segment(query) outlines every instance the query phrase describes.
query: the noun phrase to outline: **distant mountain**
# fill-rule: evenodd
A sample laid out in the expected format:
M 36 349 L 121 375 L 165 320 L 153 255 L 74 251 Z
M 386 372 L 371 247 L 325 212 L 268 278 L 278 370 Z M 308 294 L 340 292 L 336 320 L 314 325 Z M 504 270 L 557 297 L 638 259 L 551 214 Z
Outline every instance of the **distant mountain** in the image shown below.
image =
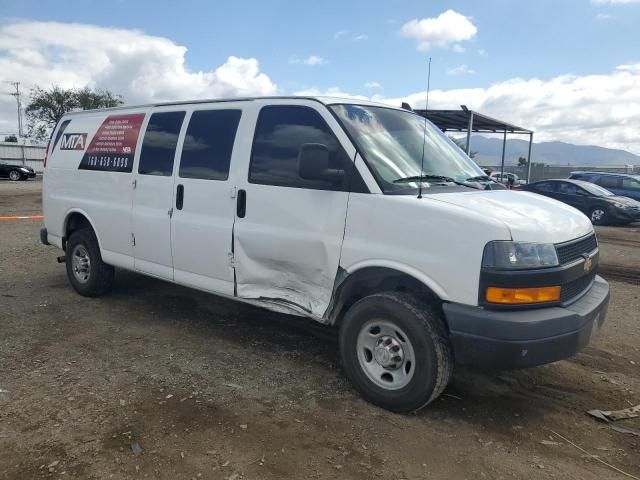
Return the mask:
M 534 143 L 532 147 L 532 162 L 553 165 L 569 165 L 611 166 L 640 165 L 640 156 L 622 150 L 586 145 L 577 145 L 555 141 L 549 142 Z M 480 165 L 493 166 L 500 164 L 502 152 L 502 139 L 485 137 L 477 135 L 471 137 L 471 150 L 477 152 L 475 159 Z M 508 139 L 506 147 L 505 164 L 517 164 L 519 156 L 527 157 L 529 143 L 525 140 L 517 139 Z

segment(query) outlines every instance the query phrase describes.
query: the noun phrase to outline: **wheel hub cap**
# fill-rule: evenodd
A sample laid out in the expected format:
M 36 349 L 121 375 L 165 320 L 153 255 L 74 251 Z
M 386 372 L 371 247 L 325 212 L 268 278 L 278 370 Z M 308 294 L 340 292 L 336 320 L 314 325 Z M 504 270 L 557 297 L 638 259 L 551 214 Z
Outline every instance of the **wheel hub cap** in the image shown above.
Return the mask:
M 374 352 L 375 359 L 378 364 L 387 369 L 396 369 L 400 367 L 404 360 L 404 353 L 400 344 L 394 337 L 388 336 L 382 336 L 377 340 Z
M 72 252 L 72 270 L 75 277 L 80 283 L 86 283 L 89 279 L 91 271 L 91 264 L 89 254 L 85 247 L 81 245 L 77 245 Z
M 406 387 L 414 376 L 416 359 L 414 349 L 409 338 L 403 330 L 390 319 L 378 319 L 374 318 L 366 322 L 362 327 L 358 335 L 356 346 L 359 362 L 363 372 L 374 384 L 387 390 L 395 390 Z

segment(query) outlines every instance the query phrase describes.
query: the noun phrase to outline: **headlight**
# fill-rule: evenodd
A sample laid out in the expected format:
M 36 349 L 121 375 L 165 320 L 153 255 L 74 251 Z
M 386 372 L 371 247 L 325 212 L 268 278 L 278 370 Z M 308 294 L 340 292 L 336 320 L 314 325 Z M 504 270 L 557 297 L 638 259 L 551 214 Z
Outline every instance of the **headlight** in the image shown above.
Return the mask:
M 617 208 L 626 208 L 629 206 L 624 204 L 616 202 L 612 202 L 612 205 Z
M 29 173 L 29 170 L 23 167 L 21 167 L 20 170 L 25 173 Z
M 492 241 L 485 246 L 483 258 L 483 267 L 495 269 L 525 269 L 545 267 L 558 266 L 559 264 L 555 246 L 550 244 L 504 241 Z

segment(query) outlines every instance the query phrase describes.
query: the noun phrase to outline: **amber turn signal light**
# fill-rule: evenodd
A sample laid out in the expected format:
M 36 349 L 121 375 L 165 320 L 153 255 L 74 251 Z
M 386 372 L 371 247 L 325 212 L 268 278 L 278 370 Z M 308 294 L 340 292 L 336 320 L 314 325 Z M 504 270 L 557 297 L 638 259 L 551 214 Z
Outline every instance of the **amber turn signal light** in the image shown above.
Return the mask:
M 488 287 L 486 293 L 486 300 L 490 303 L 511 305 L 520 304 L 527 304 L 560 301 L 561 286 L 547 286 L 549 287 L 527 288 L 510 288 Z

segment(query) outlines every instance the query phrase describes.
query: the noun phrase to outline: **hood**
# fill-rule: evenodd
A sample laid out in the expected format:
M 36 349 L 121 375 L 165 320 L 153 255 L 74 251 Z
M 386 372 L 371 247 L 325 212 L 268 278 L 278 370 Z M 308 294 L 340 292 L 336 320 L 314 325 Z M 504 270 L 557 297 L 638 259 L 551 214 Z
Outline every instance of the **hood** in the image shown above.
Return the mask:
M 581 212 L 570 206 L 550 198 L 536 194 L 522 191 L 496 190 L 486 191 L 433 194 L 430 198 L 467 209 L 485 217 L 501 221 L 509 228 L 513 241 L 520 241 L 552 243 L 561 243 L 581 237 L 592 232 L 593 227 L 589 219 Z
M 604 199 L 611 202 L 615 202 L 626 206 L 633 207 L 640 207 L 640 202 L 639 202 L 634 199 L 628 197 L 620 196 L 609 196 L 607 197 L 601 197 Z

